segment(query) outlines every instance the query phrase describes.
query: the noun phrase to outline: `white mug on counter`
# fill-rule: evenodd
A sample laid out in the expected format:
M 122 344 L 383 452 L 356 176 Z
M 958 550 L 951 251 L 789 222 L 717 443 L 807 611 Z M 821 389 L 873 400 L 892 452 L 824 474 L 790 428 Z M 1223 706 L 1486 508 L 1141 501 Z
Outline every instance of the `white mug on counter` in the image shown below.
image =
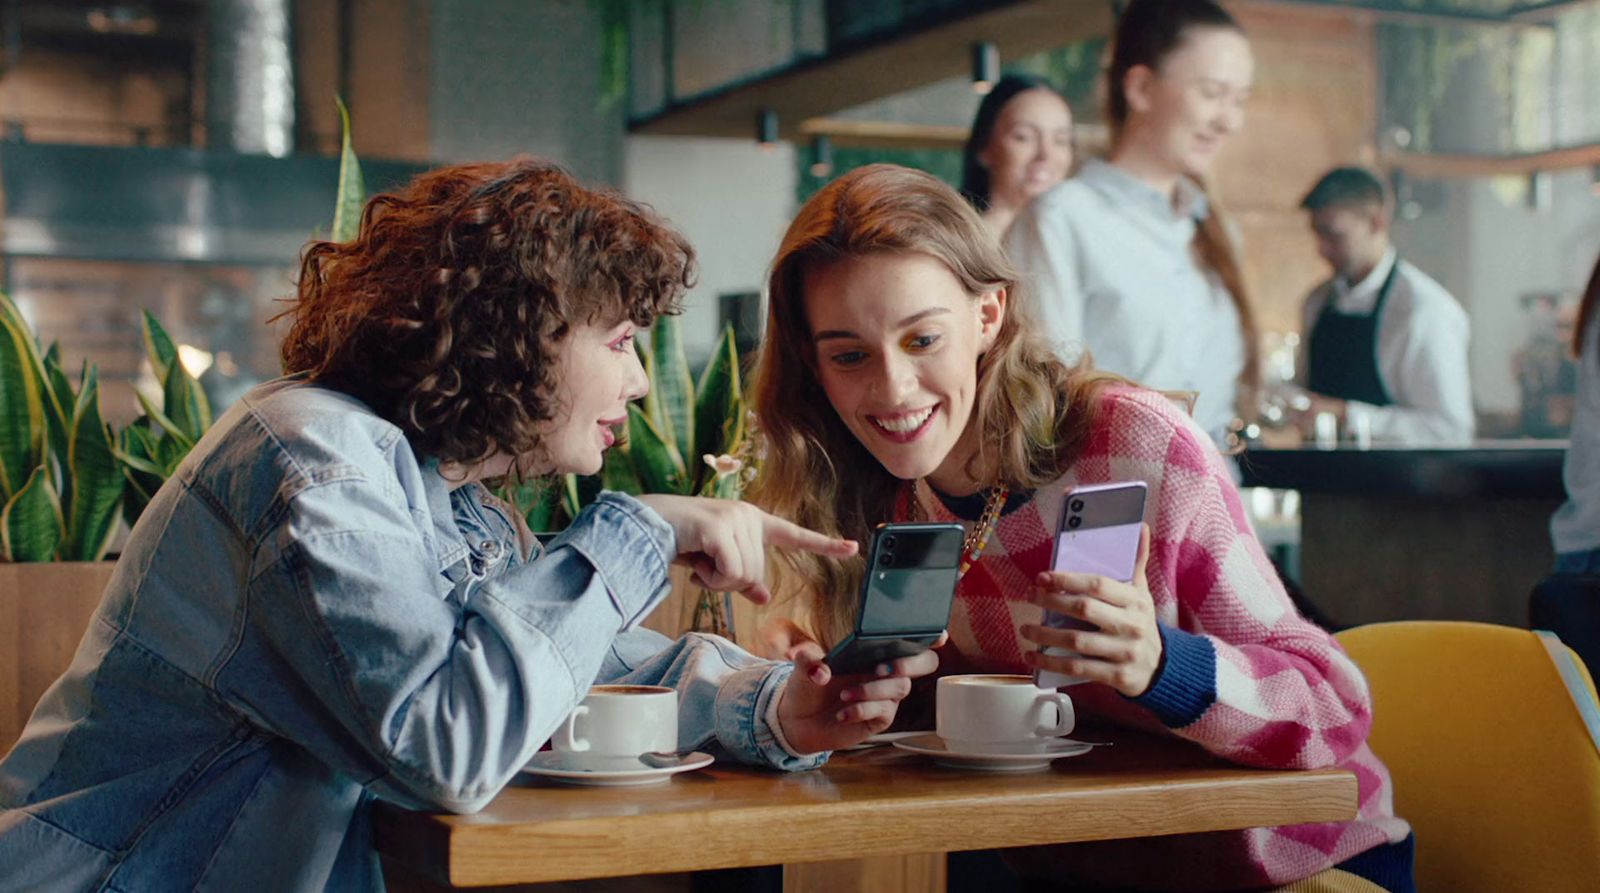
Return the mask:
M 953 752 L 1006 754 L 1033 752 L 1050 739 L 1070 733 L 1075 725 L 1075 714 L 1071 697 L 1062 692 L 1038 688 L 1030 675 L 974 674 L 945 676 L 938 680 L 936 692 L 936 732 Z
M 673 688 L 641 685 L 597 685 L 592 687 L 582 701 L 563 722 L 552 739 L 552 749 L 560 754 L 564 764 L 577 768 L 600 770 L 623 770 L 641 768 L 640 755 L 649 752 L 676 752 L 678 743 L 677 694 Z

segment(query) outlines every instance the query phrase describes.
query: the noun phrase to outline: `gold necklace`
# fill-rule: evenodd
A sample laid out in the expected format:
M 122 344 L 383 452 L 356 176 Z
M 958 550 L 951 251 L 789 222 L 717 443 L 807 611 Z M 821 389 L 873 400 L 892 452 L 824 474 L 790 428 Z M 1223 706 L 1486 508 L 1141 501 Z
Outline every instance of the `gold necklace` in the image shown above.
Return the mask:
M 997 526 L 999 517 L 1009 497 L 1009 488 L 1002 486 L 990 488 L 985 503 L 985 508 L 978 521 L 964 538 L 962 559 L 958 571 L 958 579 L 963 578 L 971 567 L 981 558 Z M 913 484 L 912 500 L 913 520 L 918 521 L 925 520 L 921 496 L 919 491 L 920 479 Z

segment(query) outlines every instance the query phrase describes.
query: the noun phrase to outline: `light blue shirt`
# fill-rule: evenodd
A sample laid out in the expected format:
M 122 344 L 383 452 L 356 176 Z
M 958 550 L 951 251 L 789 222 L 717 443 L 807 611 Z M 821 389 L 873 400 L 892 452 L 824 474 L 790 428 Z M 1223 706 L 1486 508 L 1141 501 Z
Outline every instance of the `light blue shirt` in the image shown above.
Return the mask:
M 375 796 L 416 809 L 470 812 L 481 808 L 509 782 L 596 680 L 666 684 L 680 693 L 680 749 L 711 749 L 738 760 L 784 768 L 810 768 L 824 757 L 794 758 L 778 741 L 766 719 L 793 668 L 755 659 L 724 640 L 695 634 L 674 642 L 634 625 L 664 598 L 675 545 L 671 528 L 631 496 L 605 493 L 541 554 L 524 555 L 511 517 L 476 483 L 451 491 L 434 464 L 418 460 L 400 430 L 348 396 L 290 379 L 256 387 L 218 421 L 142 515 L 68 672 L 48 690 L 0 772 L 0 891 L 382 890 L 368 813 Z
M 1196 392 L 1194 419 L 1220 444 L 1225 442 L 1228 426 L 1235 416 L 1239 378 L 1247 358 L 1237 308 L 1218 276 L 1197 264 L 1192 245 L 1198 222 L 1210 214 L 1206 198 L 1192 182 L 1180 180 L 1178 210 L 1168 196 L 1111 164 L 1097 159 L 1089 161 L 1078 175 L 1039 197 L 1020 213 L 1006 235 L 1006 251 L 1025 276 L 1024 298 L 1047 339 L 1071 362 L 1087 347 L 1098 366 L 1155 389 Z

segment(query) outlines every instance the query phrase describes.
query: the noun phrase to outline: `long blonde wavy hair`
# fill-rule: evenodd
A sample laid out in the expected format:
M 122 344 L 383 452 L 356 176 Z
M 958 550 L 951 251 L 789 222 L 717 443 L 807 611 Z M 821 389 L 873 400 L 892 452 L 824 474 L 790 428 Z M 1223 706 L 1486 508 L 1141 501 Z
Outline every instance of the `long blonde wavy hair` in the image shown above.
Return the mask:
M 746 498 L 769 511 L 813 529 L 867 543 L 874 525 L 891 519 L 901 481 L 891 475 L 845 426 L 823 391 L 803 291 L 808 272 L 846 259 L 879 254 L 923 254 L 942 262 L 974 299 L 1000 288 L 1008 291 L 1007 309 L 993 345 L 978 358 L 976 399 L 970 423 L 979 426 L 978 449 L 967 469 L 974 478 L 1018 490 L 1032 490 L 1058 478 L 1087 442 L 1094 419 L 1097 390 L 1122 378 L 1093 369 L 1089 358 L 1067 367 L 1040 337 L 1015 270 L 979 214 L 951 188 L 929 174 L 880 163 L 854 170 L 826 186 L 804 205 L 783 238 L 770 273 L 768 322 L 752 388 L 752 402 L 766 453 Z M 784 599 L 801 599 L 796 618 L 826 645 L 838 641 L 853 628 L 864 557 L 842 561 L 796 552 L 780 554 L 774 564 L 776 589 Z

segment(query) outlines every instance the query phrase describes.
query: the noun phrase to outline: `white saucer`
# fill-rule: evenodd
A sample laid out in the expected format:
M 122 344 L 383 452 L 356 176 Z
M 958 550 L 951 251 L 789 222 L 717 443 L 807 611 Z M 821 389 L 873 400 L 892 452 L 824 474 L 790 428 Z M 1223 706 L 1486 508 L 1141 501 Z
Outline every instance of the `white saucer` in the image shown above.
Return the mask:
M 1053 759 L 1077 756 L 1092 750 L 1095 745 L 1066 738 L 1053 738 L 1042 741 L 1034 748 L 1025 752 L 1011 753 L 990 753 L 952 750 L 942 738 L 933 732 L 894 741 L 893 747 L 930 757 L 937 763 L 956 768 L 996 771 L 1032 771 L 1046 768 Z
M 570 764 L 566 755 L 553 751 L 540 751 L 521 771 L 525 774 L 549 778 L 567 784 L 602 786 L 648 785 L 666 781 L 675 774 L 704 768 L 712 763 L 714 758 L 703 752 L 695 752 L 685 755 L 683 762 L 676 765 L 657 768 L 639 764 L 638 768 L 614 769 L 593 769 L 580 767 Z
M 892 744 L 896 741 L 925 735 L 930 733 L 923 731 L 895 731 L 875 734 L 857 744 L 837 749 L 842 752 L 866 749 Z

